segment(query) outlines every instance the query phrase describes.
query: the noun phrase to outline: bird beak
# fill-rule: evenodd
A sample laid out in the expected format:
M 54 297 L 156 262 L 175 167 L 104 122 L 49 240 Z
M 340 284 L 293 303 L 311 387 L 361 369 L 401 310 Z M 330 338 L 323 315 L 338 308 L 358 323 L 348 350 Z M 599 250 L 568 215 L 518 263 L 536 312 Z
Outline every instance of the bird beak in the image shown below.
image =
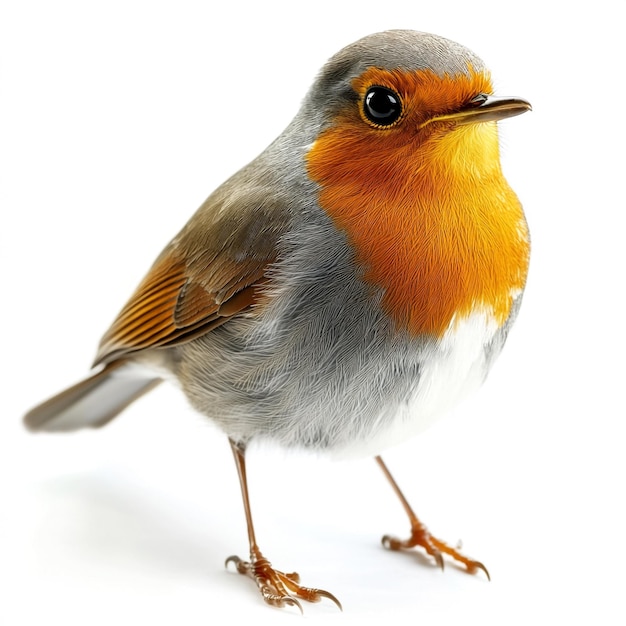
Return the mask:
M 444 114 L 428 119 L 426 123 L 437 121 L 453 121 L 459 124 L 469 124 L 492 121 L 496 121 L 522 114 L 532 109 L 531 103 L 521 98 L 503 97 L 497 97 L 480 94 L 472 100 L 468 106 L 456 112 L 448 114 Z

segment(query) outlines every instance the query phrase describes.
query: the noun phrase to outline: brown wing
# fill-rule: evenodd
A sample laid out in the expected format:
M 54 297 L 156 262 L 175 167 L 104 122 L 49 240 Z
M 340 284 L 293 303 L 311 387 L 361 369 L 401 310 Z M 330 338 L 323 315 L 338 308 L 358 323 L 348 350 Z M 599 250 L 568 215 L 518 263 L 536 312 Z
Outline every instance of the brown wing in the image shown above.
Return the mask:
M 209 331 L 239 312 L 250 307 L 257 299 L 267 266 L 275 259 L 276 243 L 287 222 L 281 207 L 268 201 L 266 188 L 263 204 L 255 202 L 231 206 L 225 200 L 227 188 L 218 190 L 222 194 L 208 199 L 177 237 L 164 250 L 101 341 L 95 364 L 108 363 L 126 354 L 149 348 L 164 347 L 182 343 Z M 248 200 L 260 200 L 258 187 L 246 196 Z
M 216 293 L 208 291 L 190 272 L 184 261 L 172 250 L 157 261 L 102 339 L 94 365 L 112 361 L 127 353 L 149 348 L 169 346 L 187 341 L 214 328 L 242 310 L 251 306 L 256 298 L 263 273 L 263 266 L 253 272 L 240 277 L 232 286 L 233 295 L 220 303 Z M 234 273 L 239 274 L 237 269 L 233 268 Z

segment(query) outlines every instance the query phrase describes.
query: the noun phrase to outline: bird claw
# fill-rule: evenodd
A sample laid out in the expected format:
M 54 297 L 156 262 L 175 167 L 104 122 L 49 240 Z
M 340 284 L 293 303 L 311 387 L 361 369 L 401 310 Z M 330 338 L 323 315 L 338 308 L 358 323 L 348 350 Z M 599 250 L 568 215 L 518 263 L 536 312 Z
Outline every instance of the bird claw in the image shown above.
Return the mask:
M 303 614 L 303 609 L 299 599 L 311 602 L 318 602 L 325 597 L 335 603 L 341 611 L 343 606 L 334 595 L 324 590 L 300 586 L 300 576 L 294 572 L 286 574 L 273 568 L 270 562 L 259 553 L 251 555 L 251 561 L 244 561 L 237 556 L 231 556 L 226 559 L 225 566 L 227 567 L 229 563 L 233 563 L 240 574 L 246 575 L 255 581 L 265 602 L 275 607 L 296 606 Z
M 490 580 L 490 576 L 486 567 L 480 562 L 469 558 L 463 555 L 459 550 L 447 545 L 446 543 L 432 536 L 422 523 L 413 525 L 410 538 L 403 540 L 387 535 L 383 536 L 382 543 L 385 548 L 395 551 L 406 549 L 410 549 L 418 546 L 423 548 L 428 554 L 434 558 L 438 566 L 443 570 L 444 568 L 444 561 L 443 554 L 446 554 L 454 560 L 463 564 L 466 568 L 468 573 L 475 574 L 479 569 L 484 572 L 488 580 Z

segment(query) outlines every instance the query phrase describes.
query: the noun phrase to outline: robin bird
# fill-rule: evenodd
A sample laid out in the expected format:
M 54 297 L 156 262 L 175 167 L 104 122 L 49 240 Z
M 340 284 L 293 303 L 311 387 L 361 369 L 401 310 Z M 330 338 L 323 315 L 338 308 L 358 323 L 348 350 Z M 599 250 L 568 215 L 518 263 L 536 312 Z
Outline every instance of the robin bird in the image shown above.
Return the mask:
M 281 606 L 328 598 L 341 605 L 330 592 L 301 585 L 297 575 L 276 570 L 260 550 L 255 535 L 246 479 L 245 451 L 251 440 L 270 439 L 284 446 L 325 451 L 337 456 L 373 454 L 408 513 L 411 529 L 407 540 L 385 537 L 382 544 L 393 550 L 421 547 L 442 566 L 444 554 L 475 572 L 486 568 L 430 534 L 412 510 L 378 453 L 420 430 L 482 382 L 505 341 L 520 304 L 529 264 L 529 235 L 521 204 L 501 173 L 497 121 L 531 110 L 523 98 L 494 98 L 490 75 L 481 59 L 460 44 L 432 34 L 397 29 L 370 35 L 342 49 L 322 68 L 291 124 L 263 153 L 216 189 L 162 252 L 101 341 L 91 376 L 31 410 L 23 419 L 32 431 L 65 431 L 105 425 L 134 400 L 168 377 L 176 380 L 193 407 L 219 425 L 229 439 L 240 481 L 250 546 L 249 560 L 230 557 L 239 572 L 254 578 L 266 603 Z

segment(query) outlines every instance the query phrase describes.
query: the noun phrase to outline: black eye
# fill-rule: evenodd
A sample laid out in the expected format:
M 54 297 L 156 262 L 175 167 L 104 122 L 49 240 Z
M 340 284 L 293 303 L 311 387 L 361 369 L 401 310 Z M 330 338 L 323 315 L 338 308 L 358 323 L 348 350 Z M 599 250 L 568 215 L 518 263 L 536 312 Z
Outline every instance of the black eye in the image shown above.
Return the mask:
M 389 126 L 398 120 L 402 112 L 401 102 L 399 96 L 394 92 L 384 87 L 378 86 L 374 86 L 369 88 L 365 96 L 364 103 L 364 112 L 366 116 L 370 121 L 379 126 Z

